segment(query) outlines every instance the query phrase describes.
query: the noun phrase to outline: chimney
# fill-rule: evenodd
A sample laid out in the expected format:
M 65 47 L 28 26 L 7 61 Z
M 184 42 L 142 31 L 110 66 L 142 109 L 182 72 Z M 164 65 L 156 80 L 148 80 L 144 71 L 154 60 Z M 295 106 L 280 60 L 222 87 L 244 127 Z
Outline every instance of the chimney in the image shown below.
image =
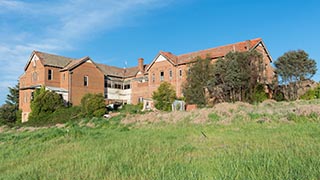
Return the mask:
M 138 67 L 139 71 L 143 73 L 144 71 L 144 59 L 143 58 L 139 58 L 138 61 Z
M 246 50 L 250 50 L 251 46 L 251 40 L 246 40 L 246 48 L 245 46 Z

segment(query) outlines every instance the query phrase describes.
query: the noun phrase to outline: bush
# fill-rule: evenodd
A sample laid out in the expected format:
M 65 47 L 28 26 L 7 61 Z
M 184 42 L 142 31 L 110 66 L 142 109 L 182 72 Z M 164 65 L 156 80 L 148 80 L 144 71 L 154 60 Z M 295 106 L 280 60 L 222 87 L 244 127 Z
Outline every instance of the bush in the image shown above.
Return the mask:
M 81 107 L 77 106 L 73 106 L 75 107 L 63 108 L 59 109 L 52 113 L 48 115 L 44 116 L 42 115 L 32 119 L 22 124 L 24 125 L 41 126 L 54 125 L 60 123 L 65 123 L 71 121 L 78 120 L 81 115 Z
M 255 89 L 255 91 L 252 95 L 252 102 L 255 103 L 259 103 L 264 101 L 268 99 L 268 96 L 266 92 L 265 93 L 264 85 L 260 84 L 258 84 Z
M 284 101 L 285 99 L 284 94 L 280 91 L 276 91 L 273 97 L 273 99 L 279 102 L 280 101 Z
M 320 97 L 320 86 L 317 86 L 316 88 L 308 90 L 307 92 L 300 97 L 300 99 L 306 100 L 319 99 Z
M 141 111 L 143 107 L 143 103 L 140 103 L 136 105 L 128 104 L 124 105 L 122 109 L 121 108 L 120 112 L 125 113 L 134 114 L 141 113 Z
M 155 91 L 153 92 L 152 99 L 155 100 L 155 106 L 158 110 L 169 111 L 171 110 L 173 101 L 176 99 L 176 93 L 171 84 L 167 82 L 164 82 L 160 84 L 159 88 Z
M 102 117 L 106 112 L 106 107 L 104 98 L 102 94 L 93 94 L 87 93 L 81 100 L 81 106 L 82 112 L 84 117 L 90 117 L 88 118 L 95 117 Z
M 13 124 L 16 120 L 16 108 L 14 106 L 6 104 L 5 104 L 0 107 L 0 124 Z
M 34 93 L 34 97 L 31 103 L 31 112 L 29 118 L 29 120 L 34 121 L 40 121 L 47 116 L 48 116 L 57 110 L 64 107 L 64 105 L 63 98 L 58 94 L 57 93 L 46 90 L 45 91 L 45 87 L 40 88 L 42 89 L 37 89 Z

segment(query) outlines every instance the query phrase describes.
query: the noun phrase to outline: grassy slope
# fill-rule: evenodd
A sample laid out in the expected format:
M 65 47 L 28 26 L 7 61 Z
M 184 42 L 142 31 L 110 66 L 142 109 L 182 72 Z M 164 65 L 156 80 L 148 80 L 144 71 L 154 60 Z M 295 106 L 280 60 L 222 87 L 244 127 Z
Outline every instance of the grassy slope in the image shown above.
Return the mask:
M 133 179 L 320 179 L 320 134 L 319 117 L 314 115 L 294 118 L 298 122 L 287 122 L 277 121 L 277 116 L 269 115 L 272 122 L 257 123 L 257 119 L 265 115 L 250 112 L 249 120 L 237 115 L 230 124 L 226 125 L 215 122 L 204 124 L 194 124 L 185 120 L 175 124 L 161 123 L 152 123 L 136 126 L 126 126 L 118 124 L 118 118 L 114 118 L 109 123 L 102 119 L 97 119 L 90 121 L 98 127 L 93 128 L 71 124 L 63 128 L 55 128 L 42 129 L 31 132 L 21 132 L 11 131 L 0 134 L 0 179 Z M 221 121 L 221 117 L 211 113 L 210 118 L 215 121 Z

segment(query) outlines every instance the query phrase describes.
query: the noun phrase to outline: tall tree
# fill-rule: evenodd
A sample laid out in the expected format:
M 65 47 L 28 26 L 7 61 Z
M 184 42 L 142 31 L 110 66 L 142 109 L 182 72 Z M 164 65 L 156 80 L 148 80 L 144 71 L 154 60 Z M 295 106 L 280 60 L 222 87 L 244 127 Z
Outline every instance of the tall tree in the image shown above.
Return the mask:
M 13 123 L 17 121 L 18 117 L 20 117 L 19 112 L 19 83 L 13 87 L 8 87 L 9 89 L 9 94 L 7 95 L 7 99 L 5 102 L 5 104 L 0 107 L 0 121 L 3 123 Z
M 251 102 L 253 99 L 253 95 L 259 82 L 263 82 L 262 74 L 264 67 L 262 62 L 262 58 L 261 54 L 255 51 L 250 51 L 248 52 L 230 52 L 223 58 L 218 59 L 214 66 L 213 70 L 214 78 L 210 80 L 210 89 L 214 97 L 217 98 L 219 97 L 220 101 L 234 102 L 235 101 L 247 101 Z
M 293 91 L 293 93 L 288 93 L 290 94 L 288 95 L 293 94 L 293 96 L 288 98 L 291 100 L 298 98 L 297 90 L 298 86 L 297 85 L 302 81 L 307 79 L 311 79 L 316 72 L 317 72 L 316 61 L 310 58 L 309 57 L 309 56 L 305 51 L 301 50 L 297 50 L 295 51 L 290 51 L 285 53 L 275 61 L 276 72 L 277 74 L 280 78 L 280 84 L 287 85 L 287 90 L 289 91 Z
M 6 104 L 13 106 L 17 109 L 15 110 L 18 110 L 19 102 L 19 83 L 13 87 L 8 87 L 9 91 L 9 94 L 7 96 Z
M 183 93 L 187 103 L 191 104 L 204 105 L 206 104 L 205 90 L 208 86 L 209 85 L 209 81 L 213 78 L 213 66 L 209 57 L 204 59 L 198 57 L 195 62 L 191 63 L 189 67 L 186 83 L 183 86 Z

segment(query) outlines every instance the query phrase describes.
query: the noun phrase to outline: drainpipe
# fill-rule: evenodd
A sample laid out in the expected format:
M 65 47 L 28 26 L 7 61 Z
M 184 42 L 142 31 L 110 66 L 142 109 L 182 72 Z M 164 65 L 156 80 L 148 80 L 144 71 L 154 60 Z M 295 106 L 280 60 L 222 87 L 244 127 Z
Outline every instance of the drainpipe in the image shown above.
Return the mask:
M 72 92 L 72 76 L 73 72 L 71 71 L 69 71 L 69 76 L 68 91 L 68 98 L 69 104 L 72 104 L 72 96 L 71 98 Z

